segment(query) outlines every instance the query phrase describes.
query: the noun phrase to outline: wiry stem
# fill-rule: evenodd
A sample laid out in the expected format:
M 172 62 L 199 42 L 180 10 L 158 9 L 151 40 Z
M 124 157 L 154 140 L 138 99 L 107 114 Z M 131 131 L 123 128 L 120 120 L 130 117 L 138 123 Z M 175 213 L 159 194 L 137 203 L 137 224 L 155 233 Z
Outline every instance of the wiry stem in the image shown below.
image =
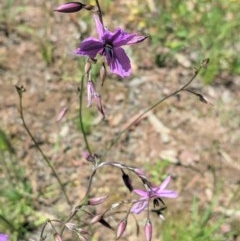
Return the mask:
M 176 95 L 180 92 L 184 90 L 188 87 L 197 76 L 202 68 L 206 66 L 209 60 L 210 59 L 205 59 L 207 60 L 203 60 L 199 68 L 195 70 L 195 72 L 191 79 L 181 87 L 177 90 L 166 96 L 145 110 L 134 120 L 123 130 L 122 130 L 110 144 L 103 155 L 106 155 L 109 150 L 116 144 L 122 135 L 126 132 L 135 124 L 145 115 L 152 110 L 165 101 L 171 97 Z
M 23 110 L 22 97 L 22 93 L 25 91 L 23 87 L 20 87 L 16 86 L 17 91 L 19 96 L 20 106 L 20 116 L 22 120 L 23 124 L 23 125 L 29 136 L 33 142 L 35 146 L 42 156 L 44 160 L 47 164 L 48 166 L 51 170 L 53 174 L 60 186 L 63 193 L 68 204 L 71 205 L 70 199 L 69 199 L 64 187 L 64 186 L 55 170 L 53 166 L 47 157 L 44 153 L 36 140 L 28 127 L 25 121 Z
M 102 24 L 103 24 L 102 13 L 100 5 L 98 0 L 95 0 L 98 10 L 98 12 L 99 18 Z
M 87 135 L 85 129 L 84 130 L 83 117 L 83 107 L 82 109 L 83 103 L 83 96 L 84 80 L 84 75 L 82 75 L 81 82 L 81 84 L 79 92 L 79 118 L 80 126 L 83 136 L 86 147 L 90 155 L 91 153 L 91 149 L 87 139 Z

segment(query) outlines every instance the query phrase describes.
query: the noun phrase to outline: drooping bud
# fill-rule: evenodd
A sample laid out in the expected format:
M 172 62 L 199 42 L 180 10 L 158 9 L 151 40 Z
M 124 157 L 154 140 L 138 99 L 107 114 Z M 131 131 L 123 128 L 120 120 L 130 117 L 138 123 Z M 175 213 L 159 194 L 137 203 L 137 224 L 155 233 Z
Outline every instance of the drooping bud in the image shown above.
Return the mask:
M 58 233 L 55 233 L 54 236 L 54 240 L 57 241 L 63 241 L 61 237 Z
M 103 86 L 104 83 L 106 78 L 106 68 L 105 63 L 102 63 L 102 65 L 100 69 L 100 77 L 101 85 Z
M 88 199 L 88 203 L 87 204 L 91 206 L 95 206 L 101 204 L 102 203 L 107 199 L 108 195 L 104 195 L 106 196 L 92 198 Z
M 55 11 L 65 13 L 71 13 L 80 11 L 80 10 L 86 6 L 86 5 L 79 2 L 67 2 L 69 3 L 65 3 L 59 6 L 55 9 L 53 10 Z
M 94 224 L 98 222 L 102 219 L 102 214 L 97 214 L 99 215 L 95 215 L 90 221 L 90 224 Z
M 144 229 L 146 240 L 147 241 L 151 241 L 152 237 L 152 225 L 150 220 L 148 219 L 145 225 Z
M 130 179 L 129 175 L 127 175 L 121 168 L 122 172 L 122 178 L 126 187 L 128 188 L 131 193 L 133 191 L 133 187 L 131 183 L 132 183 L 131 179 Z
M 121 220 L 119 224 L 118 225 L 117 233 L 116 238 L 117 240 L 121 237 L 125 230 L 127 225 L 127 219 L 126 218 L 122 220 Z

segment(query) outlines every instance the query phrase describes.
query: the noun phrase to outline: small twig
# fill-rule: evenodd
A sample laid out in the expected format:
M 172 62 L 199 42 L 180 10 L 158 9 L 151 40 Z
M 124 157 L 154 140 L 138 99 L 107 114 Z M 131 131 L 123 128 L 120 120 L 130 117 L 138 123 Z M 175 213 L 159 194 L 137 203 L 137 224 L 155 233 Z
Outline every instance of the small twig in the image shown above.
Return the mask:
M 165 101 L 171 97 L 176 95 L 180 92 L 184 90 L 188 87 L 197 76 L 202 68 L 206 68 L 206 66 L 209 61 L 209 59 L 204 59 L 206 60 L 203 60 L 199 68 L 195 70 L 195 72 L 193 76 L 190 80 L 177 90 L 166 96 L 145 110 L 133 121 L 123 130 L 122 130 L 110 144 L 103 155 L 106 155 L 109 150 L 115 145 L 122 135 L 126 132 L 135 124 L 145 115 L 152 110 Z
M 33 135 L 27 125 L 25 121 L 23 110 L 22 98 L 22 94 L 25 90 L 22 85 L 21 87 L 15 86 L 19 96 L 20 108 L 20 116 L 22 120 L 23 124 L 24 127 L 28 134 L 35 146 L 42 156 L 44 160 L 47 164 L 48 166 L 51 170 L 56 179 L 60 186 L 63 193 L 68 204 L 71 205 L 70 199 L 69 199 L 64 187 L 64 186 L 55 170 L 53 166 L 47 157 L 44 153 Z

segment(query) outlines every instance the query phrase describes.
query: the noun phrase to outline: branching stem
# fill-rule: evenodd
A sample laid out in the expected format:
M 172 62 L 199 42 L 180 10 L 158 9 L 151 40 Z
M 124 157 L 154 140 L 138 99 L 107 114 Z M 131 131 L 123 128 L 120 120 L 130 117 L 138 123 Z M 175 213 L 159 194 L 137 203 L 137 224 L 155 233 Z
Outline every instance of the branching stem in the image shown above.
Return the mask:
M 24 88 L 22 87 L 16 87 L 19 96 L 20 108 L 20 116 L 22 120 L 23 124 L 24 127 L 35 146 L 43 158 L 47 165 L 51 170 L 59 185 L 62 191 L 69 206 L 71 205 L 70 199 L 69 199 L 67 194 L 65 190 L 64 184 L 61 182 L 60 178 L 55 170 L 53 166 L 41 148 L 33 135 L 27 125 L 25 121 L 23 110 L 22 95 L 23 91 L 24 93 Z

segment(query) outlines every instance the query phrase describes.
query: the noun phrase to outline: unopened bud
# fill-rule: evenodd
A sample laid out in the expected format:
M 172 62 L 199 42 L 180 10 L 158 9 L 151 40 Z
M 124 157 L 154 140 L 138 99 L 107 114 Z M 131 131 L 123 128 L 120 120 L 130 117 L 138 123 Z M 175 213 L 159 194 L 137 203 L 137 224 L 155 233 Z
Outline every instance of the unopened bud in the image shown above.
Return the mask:
M 95 215 L 90 221 L 90 224 L 94 224 L 98 222 L 102 219 L 102 214 L 97 214 L 99 215 Z
M 130 175 L 127 175 L 122 169 L 122 178 L 126 187 L 128 188 L 131 193 L 133 190 L 132 182 L 129 176 Z
M 147 241 L 151 241 L 152 237 L 152 225 L 150 220 L 148 219 L 145 225 L 144 229 L 146 240 Z
M 126 228 L 127 224 L 127 219 L 126 218 L 121 221 L 120 222 L 118 226 L 116 239 L 118 240 L 122 235 L 124 232 Z
M 104 202 L 108 196 L 109 195 L 104 195 L 106 196 L 92 198 L 88 199 L 88 205 L 93 206 L 95 206 L 100 204 Z
M 105 63 L 102 63 L 102 65 L 100 69 L 100 77 L 101 85 L 103 86 L 104 83 L 106 78 L 106 70 Z
M 55 11 L 65 13 L 71 13 L 80 11 L 82 8 L 86 6 L 86 5 L 79 2 L 67 2 L 69 3 L 65 3 L 59 6 L 55 9 L 53 10 Z
M 58 233 L 55 233 L 54 236 L 54 240 L 57 241 L 63 241 L 61 237 Z

